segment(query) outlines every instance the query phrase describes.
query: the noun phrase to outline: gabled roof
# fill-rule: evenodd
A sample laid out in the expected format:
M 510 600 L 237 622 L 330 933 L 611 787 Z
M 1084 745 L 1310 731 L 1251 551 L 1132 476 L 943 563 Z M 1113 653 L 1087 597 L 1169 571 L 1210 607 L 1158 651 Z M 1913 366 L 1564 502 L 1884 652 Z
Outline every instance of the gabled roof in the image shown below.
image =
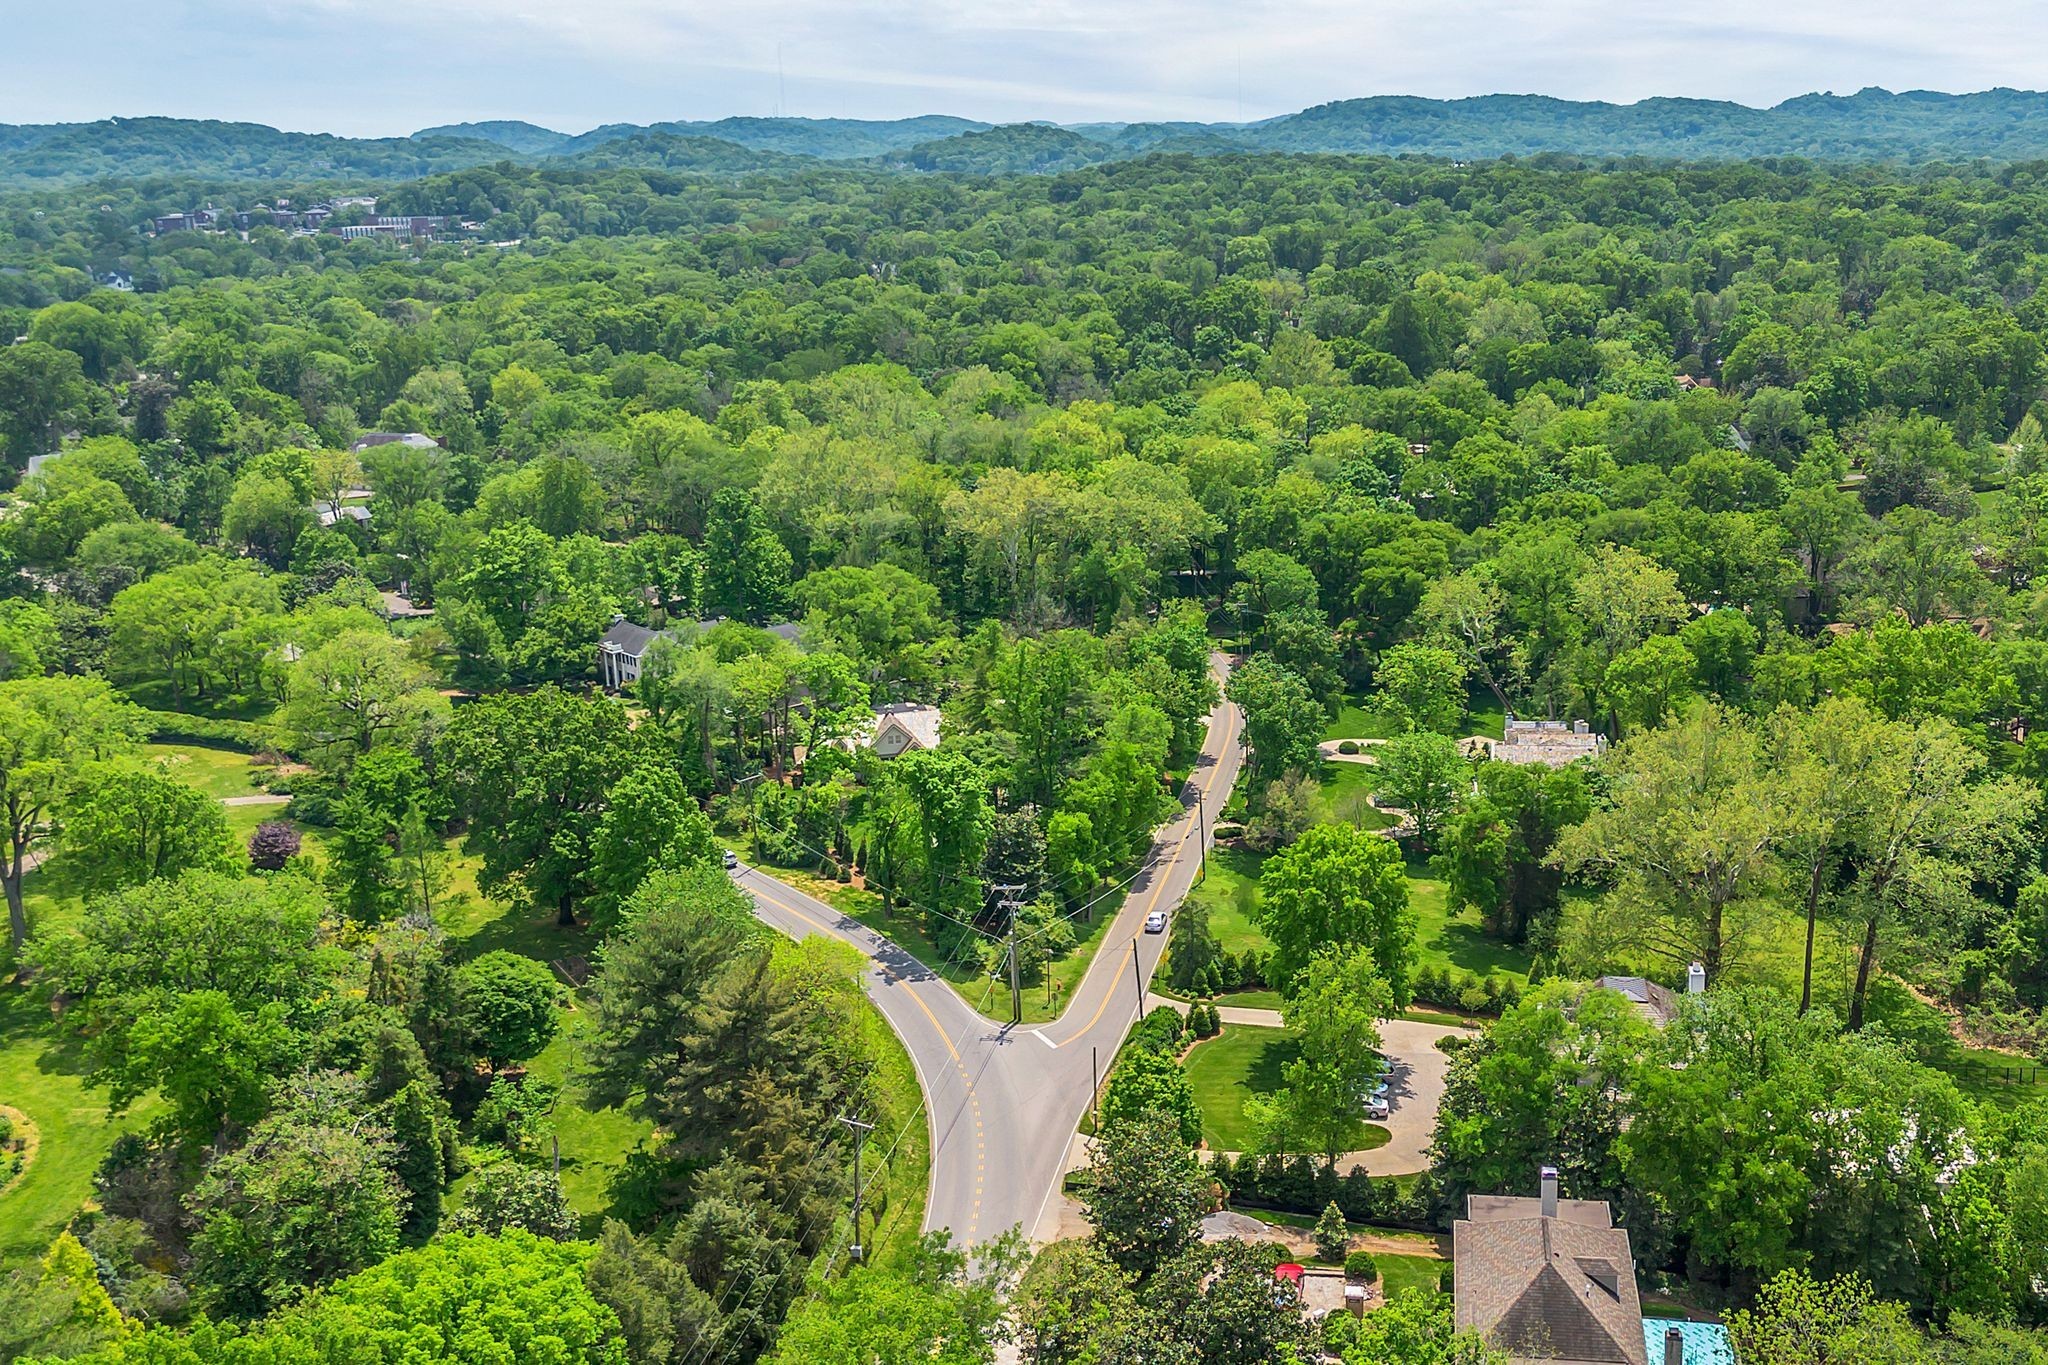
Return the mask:
M 939 708 L 925 704 L 904 702 L 887 704 L 875 709 L 874 734 L 878 734 L 886 727 L 892 724 L 900 728 L 923 749 L 937 748 L 942 714 Z
M 1660 1026 L 1666 1025 L 1676 1016 L 1678 1009 L 1677 994 L 1668 988 L 1638 976 L 1607 975 L 1599 978 L 1595 983 L 1597 987 L 1614 991 L 1629 999 L 1646 1019 Z
M 1573 1365 L 1647 1365 L 1641 1310 L 1628 1232 L 1610 1226 L 1605 1205 L 1585 1200 L 1560 1204 L 1558 1216 L 1544 1217 L 1533 1199 L 1474 1199 L 1469 1218 L 1454 1224 L 1455 1308 L 1457 1326 L 1478 1333 L 1518 1361 L 1569 1362 Z
M 629 621 L 620 620 L 613 623 L 605 633 L 600 642 L 600 647 L 636 659 L 644 655 L 651 642 L 662 633 Z

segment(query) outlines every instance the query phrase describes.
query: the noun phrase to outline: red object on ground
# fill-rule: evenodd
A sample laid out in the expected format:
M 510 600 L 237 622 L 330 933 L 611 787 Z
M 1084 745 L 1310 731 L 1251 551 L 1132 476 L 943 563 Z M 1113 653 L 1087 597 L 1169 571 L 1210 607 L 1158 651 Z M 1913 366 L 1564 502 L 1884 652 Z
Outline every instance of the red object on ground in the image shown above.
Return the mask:
M 1285 1279 L 1298 1287 L 1301 1283 L 1305 1272 L 1301 1264 L 1289 1262 L 1284 1262 L 1276 1266 L 1274 1272 L 1276 1279 Z

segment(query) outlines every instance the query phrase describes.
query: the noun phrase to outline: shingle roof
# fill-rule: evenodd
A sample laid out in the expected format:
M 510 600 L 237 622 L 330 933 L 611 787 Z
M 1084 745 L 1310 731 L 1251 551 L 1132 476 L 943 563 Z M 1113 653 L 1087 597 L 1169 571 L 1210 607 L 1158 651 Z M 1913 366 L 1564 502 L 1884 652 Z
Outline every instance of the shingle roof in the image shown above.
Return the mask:
M 1609 1227 L 1604 1205 L 1575 1200 L 1556 1217 L 1542 1217 L 1537 1200 L 1487 1200 L 1468 1210 L 1475 1216 L 1454 1224 L 1455 1310 L 1458 1327 L 1478 1332 L 1517 1361 L 1570 1362 L 1574 1365 L 1646 1365 L 1646 1350 L 1632 1255 L 1627 1230 Z
M 878 733 L 883 725 L 892 721 L 901 727 L 924 749 L 935 748 L 938 744 L 942 714 L 939 708 L 922 703 L 889 703 L 875 709 L 875 728 Z
M 1609 975 L 1600 977 L 1595 983 L 1598 987 L 1618 992 L 1635 1004 L 1643 1015 L 1652 1022 L 1661 1025 L 1667 1024 L 1676 1016 L 1678 1007 L 1676 994 L 1668 988 L 1638 976 Z
M 634 658 L 643 656 L 650 643 L 661 633 L 644 626 L 624 620 L 612 623 L 601 639 L 601 647 L 615 648 L 618 653 Z

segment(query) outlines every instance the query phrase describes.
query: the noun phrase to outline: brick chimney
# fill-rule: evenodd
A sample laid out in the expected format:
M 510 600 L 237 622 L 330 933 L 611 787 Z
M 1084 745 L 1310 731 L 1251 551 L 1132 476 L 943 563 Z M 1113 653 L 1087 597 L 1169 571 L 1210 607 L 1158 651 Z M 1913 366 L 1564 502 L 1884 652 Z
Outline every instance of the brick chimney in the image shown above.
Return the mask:
M 1553 1166 L 1545 1165 L 1540 1170 L 1540 1215 L 1547 1218 L 1555 1218 L 1558 1214 L 1558 1170 Z
M 1667 1328 L 1664 1337 L 1663 1360 L 1661 1365 L 1684 1365 L 1684 1341 L 1682 1332 L 1677 1327 Z

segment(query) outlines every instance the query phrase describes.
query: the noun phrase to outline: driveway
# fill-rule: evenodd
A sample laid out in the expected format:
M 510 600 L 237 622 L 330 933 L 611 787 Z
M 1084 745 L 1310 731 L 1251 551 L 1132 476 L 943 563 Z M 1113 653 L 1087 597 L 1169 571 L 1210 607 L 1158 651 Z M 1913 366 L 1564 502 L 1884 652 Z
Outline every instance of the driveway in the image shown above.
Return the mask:
M 1380 1125 L 1390 1131 L 1390 1141 L 1374 1150 L 1339 1155 L 1340 1170 L 1358 1166 L 1375 1176 L 1414 1174 L 1430 1168 L 1429 1151 L 1437 1113 L 1443 1097 L 1450 1058 L 1435 1046 L 1440 1039 L 1477 1037 L 1474 1029 L 1394 1019 L 1379 1024 L 1383 1051 L 1389 1062 L 1390 1117 Z M 1218 1006 L 1218 1015 L 1223 1024 L 1282 1028 L 1283 1016 L 1275 1010 Z M 1186 1011 L 1185 1003 L 1153 995 L 1150 1001 Z

